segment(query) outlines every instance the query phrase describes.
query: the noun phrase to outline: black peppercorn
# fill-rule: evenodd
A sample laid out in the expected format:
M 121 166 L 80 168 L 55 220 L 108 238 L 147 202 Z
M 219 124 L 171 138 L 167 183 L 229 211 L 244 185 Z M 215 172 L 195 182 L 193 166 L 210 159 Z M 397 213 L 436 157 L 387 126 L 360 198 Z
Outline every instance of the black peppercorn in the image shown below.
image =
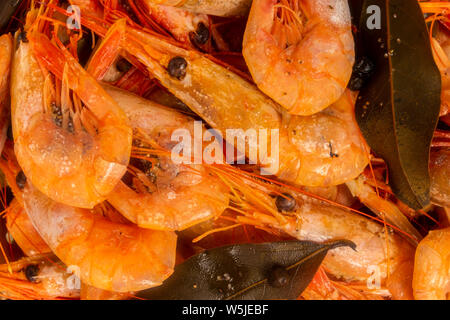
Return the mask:
M 132 64 L 125 59 L 121 59 L 116 63 L 116 67 L 119 72 L 126 72 L 130 70 L 132 66 Z
M 175 57 L 170 60 L 170 61 L 168 65 L 168 71 L 171 76 L 178 79 L 178 80 L 182 80 L 185 76 L 186 75 L 187 61 L 182 57 Z
M 287 285 L 289 281 L 289 274 L 287 270 L 283 267 L 279 266 L 275 266 L 271 271 L 268 280 L 270 285 L 274 287 L 279 288 L 283 287 Z
M 23 171 L 20 171 L 16 176 L 16 183 L 19 188 L 22 189 L 25 187 L 27 180 L 27 179 Z
M 197 27 L 196 31 L 191 35 L 193 42 L 198 45 L 203 45 L 207 43 L 210 37 L 210 32 L 206 25 L 202 22 L 200 22 Z
M 361 90 L 367 82 L 370 77 L 372 76 L 375 66 L 371 60 L 366 57 L 362 57 L 354 64 L 352 76 L 349 82 L 348 87 L 350 90 L 357 91 Z

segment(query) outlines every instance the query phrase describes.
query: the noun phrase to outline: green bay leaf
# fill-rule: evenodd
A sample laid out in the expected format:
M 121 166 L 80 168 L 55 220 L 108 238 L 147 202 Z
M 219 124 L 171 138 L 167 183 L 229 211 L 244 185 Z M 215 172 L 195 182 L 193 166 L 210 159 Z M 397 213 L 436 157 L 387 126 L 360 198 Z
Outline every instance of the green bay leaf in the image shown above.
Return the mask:
M 361 52 L 375 64 L 375 70 L 369 82 L 360 92 L 355 109 L 357 121 L 366 140 L 376 155 L 381 157 L 387 162 L 390 186 L 397 197 L 414 209 L 420 209 L 430 202 L 430 181 L 428 169 L 429 155 L 432 138 L 439 118 L 441 87 L 441 77 L 433 58 L 428 31 L 420 6 L 416 0 L 366 0 L 363 5 L 357 42 Z M 374 11 L 367 10 L 371 5 L 380 8 L 381 29 L 371 29 L 367 21 L 374 18 Z
M 355 245 L 350 241 L 342 240 L 326 243 L 318 243 L 307 241 L 291 241 L 257 244 L 243 244 L 227 246 L 205 251 L 192 257 L 176 267 L 173 275 L 160 286 L 138 293 L 137 297 L 153 300 L 249 300 L 296 299 L 309 284 L 329 250 L 345 246 L 355 249 Z

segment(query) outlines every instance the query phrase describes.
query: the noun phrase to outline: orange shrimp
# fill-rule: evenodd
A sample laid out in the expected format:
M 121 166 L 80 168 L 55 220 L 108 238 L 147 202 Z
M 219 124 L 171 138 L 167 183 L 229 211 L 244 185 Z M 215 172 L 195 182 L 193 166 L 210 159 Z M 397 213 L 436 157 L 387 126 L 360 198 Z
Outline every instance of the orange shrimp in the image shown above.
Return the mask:
M 31 185 L 25 176 L 18 180 L 17 175 L 22 174 L 14 158 L 9 158 L 6 163 L 2 160 L 0 166 L 18 202 L 22 204 L 35 229 L 52 251 L 63 263 L 77 272 L 82 282 L 103 290 L 121 292 L 128 292 L 137 291 L 159 285 L 172 274 L 175 263 L 176 243 L 177 237 L 174 233 L 142 229 L 134 225 L 107 218 L 117 216 L 110 212 L 112 208 L 105 206 L 91 210 L 72 207 L 56 202 L 47 197 Z M 21 181 L 20 186 L 16 181 Z
M 7 228 L 9 233 L 17 244 L 27 256 L 32 256 L 51 252 L 51 250 L 33 226 L 31 221 L 26 213 L 24 209 L 16 199 L 14 199 L 9 206 L 6 214 Z
M 435 61 L 441 73 L 442 90 L 441 95 L 441 109 L 440 113 L 441 119 L 448 124 L 450 124 L 450 56 L 450 38 L 447 33 L 437 28 L 435 34 L 431 39 L 432 50 Z
M 229 129 L 239 128 L 245 137 L 245 143 L 237 146 L 238 151 L 248 156 L 249 160 L 260 165 L 266 172 L 277 176 L 283 180 L 306 186 L 316 187 L 333 186 L 352 180 L 361 174 L 368 162 L 364 140 L 359 131 L 353 112 L 355 97 L 348 91 L 330 108 L 312 117 L 293 116 L 280 111 L 280 107 L 264 95 L 254 86 L 236 74 L 212 61 L 196 51 L 183 49 L 172 44 L 159 37 L 131 27 L 119 20 L 109 29 L 126 34 L 120 48 L 124 49 L 127 55 L 138 59 L 159 82 L 201 117 L 211 126 L 223 134 Z M 267 144 L 245 136 L 249 130 L 266 130 L 268 134 Z M 83 22 L 102 36 L 108 36 L 107 31 L 88 21 Z M 275 145 L 279 146 L 279 153 L 268 151 Z M 273 138 L 273 145 L 271 135 L 274 131 L 279 133 L 279 139 Z M 177 63 L 185 66 L 180 70 L 176 68 Z M 303 134 L 303 130 L 309 130 L 310 135 Z M 176 72 L 181 72 L 182 77 L 177 76 Z M 248 150 L 259 150 L 252 153 Z
M 380 285 L 386 287 L 392 295 L 398 296 L 401 292 L 407 296 L 412 296 L 411 277 L 415 248 L 406 240 L 397 234 L 391 232 L 382 223 L 378 223 L 361 215 L 349 211 L 338 205 L 322 199 L 316 199 L 309 194 L 289 186 L 270 181 L 275 184 L 265 183 L 242 175 L 228 169 L 227 181 L 231 186 L 240 192 L 231 200 L 237 207 L 236 223 L 253 225 L 265 229 L 281 231 L 297 239 L 319 242 L 331 241 L 338 239 L 347 239 L 355 243 L 356 251 L 349 248 L 340 248 L 327 255 L 324 261 L 324 266 L 335 277 L 343 281 L 367 284 L 372 272 L 376 272 Z M 389 278 L 394 277 L 407 280 L 405 282 L 393 283 L 389 282 Z
M 345 90 L 350 79 L 355 58 L 354 43 L 351 28 L 351 19 L 347 0 L 254 0 L 245 32 L 243 47 L 243 55 L 255 82 L 260 89 L 270 97 L 279 103 L 291 113 L 298 115 L 309 115 L 319 112 L 338 100 Z
M 301 185 L 315 187 L 335 186 L 357 178 L 368 164 L 367 150 L 369 149 L 361 135 L 359 128 L 354 116 L 354 105 L 356 97 L 347 90 L 340 99 L 328 108 L 311 116 L 292 116 L 287 123 L 287 130 L 290 143 L 299 151 L 300 167 L 295 172 L 295 167 L 291 165 L 291 171 L 287 168 L 279 177 L 288 181 L 292 179 L 288 175 L 296 175 L 294 181 Z M 283 158 L 281 154 L 280 163 Z
M 169 31 L 176 40 L 182 43 L 190 43 L 201 48 L 211 41 L 210 24 L 208 16 L 204 14 L 198 14 L 184 10 L 185 9 L 180 8 L 155 4 L 149 1 L 138 0 L 137 2 L 142 2 L 144 11 L 149 14 L 152 19 L 153 19 L 165 29 Z
M 26 256 L 32 256 L 51 252 L 51 250 L 33 226 L 31 221 L 23 208 L 23 203 L 20 197 L 13 199 L 5 211 L 7 229 L 11 237 L 24 253 Z M 16 180 L 15 184 L 12 185 L 13 192 L 20 195 L 20 190 L 16 188 L 16 185 L 21 185 L 25 182 L 25 177 L 18 164 L 15 157 L 13 145 L 11 141 L 7 141 L 2 156 L 0 159 L 0 169 L 9 181 Z
M 104 290 L 119 292 L 139 291 L 159 285 L 172 274 L 175 262 L 176 242 L 176 237 L 175 233 L 141 229 L 135 226 L 116 223 L 110 221 L 85 209 L 75 208 L 54 202 L 29 184 L 23 190 L 24 207 L 39 233 L 53 251 L 66 265 L 77 267 L 80 273 L 80 279 L 85 283 Z
M 99 289 L 82 283 L 81 286 L 80 299 L 83 300 L 124 300 L 128 298 L 129 298 L 129 294 L 125 293 L 121 293 L 108 291 Z
M 330 280 L 323 267 L 320 267 L 318 271 L 309 285 L 301 295 L 301 298 L 307 300 L 382 300 L 386 294 L 387 296 L 386 290 L 378 289 L 380 290 L 369 290 L 365 287 L 360 285 Z
M 415 259 L 413 283 L 414 297 L 419 300 L 450 300 L 450 228 L 432 231 L 421 241 L 417 249 Z
M 9 107 L 10 99 L 9 87 L 10 81 L 10 72 L 12 56 L 13 44 L 12 38 L 10 34 L 0 36 L 0 103 L 0 152 L 2 151 L 6 140 L 8 127 L 10 122 L 10 111 Z
M 79 280 L 75 275 L 52 254 L 45 254 L 31 257 L 23 258 L 8 265 L 0 265 L 0 298 L 4 299 L 21 300 L 57 300 L 78 299 L 80 296 Z M 10 268 L 12 273 L 8 272 Z
M 81 12 L 87 12 L 92 16 L 99 18 L 103 18 L 103 9 L 99 3 L 95 0 L 69 0 L 70 4 L 73 5 L 78 6 Z
M 450 148 L 444 148 L 439 150 L 433 151 L 431 152 L 430 163 L 431 189 L 431 197 L 433 202 L 442 206 L 446 207 L 450 207 Z
M 192 12 L 212 15 L 219 16 L 245 16 L 248 12 L 251 5 L 251 0 L 215 0 L 213 1 L 209 0 L 203 1 L 205 0 L 144 0 L 146 3 L 162 5 L 179 7 Z
M 404 214 L 394 203 L 382 198 L 372 187 L 366 184 L 366 178 L 362 175 L 354 180 L 346 183 L 352 193 L 373 212 L 382 219 L 383 219 L 397 227 L 401 230 L 411 235 L 416 241 L 420 241 L 423 237 L 421 235 Z
M 177 130 L 188 130 L 191 137 L 195 135 L 194 130 L 195 124 L 193 119 L 178 112 L 157 104 L 125 91 L 105 84 L 104 88 L 110 96 L 114 98 L 126 114 L 133 128 L 138 135 L 135 139 L 135 144 L 129 169 L 127 174 L 124 178 L 110 194 L 108 200 L 122 215 L 139 226 L 145 228 L 160 230 L 182 230 L 199 223 L 218 216 L 225 210 L 229 203 L 228 189 L 217 176 L 212 176 L 208 169 L 200 164 L 193 165 L 177 164 L 172 161 L 171 151 L 177 143 L 172 140 L 172 134 Z M 117 54 L 110 41 L 120 38 L 125 26 L 124 20 L 120 20 L 109 32 L 98 49 L 92 57 L 91 62 L 98 60 L 97 57 L 112 57 L 103 60 L 113 61 Z M 108 67 L 105 63 L 98 65 L 93 65 L 89 62 L 88 69 L 93 75 L 100 77 Z M 203 155 L 203 149 L 198 150 L 194 149 L 193 159 L 199 154 Z M 203 138 L 205 129 L 201 126 L 200 130 Z
M 171 139 L 172 133 L 178 129 L 187 129 L 194 137 L 194 119 L 170 109 L 111 86 L 105 86 L 106 91 L 117 101 L 127 115 L 133 128 L 146 134 L 142 139 L 136 138 L 139 143 L 132 155 L 133 174 L 129 176 L 131 187 L 124 182 L 120 182 L 108 197 L 108 201 L 127 218 L 141 227 L 160 230 L 182 230 L 199 223 L 218 216 L 227 208 L 229 200 L 229 189 L 221 180 L 202 165 L 179 165 L 172 162 L 170 151 L 175 144 Z M 152 145 L 144 144 L 154 142 L 161 148 L 168 151 L 152 155 Z
M 49 197 L 59 202 L 79 207 L 91 208 L 105 199 L 126 171 L 130 156 L 132 139 L 132 132 L 125 115 L 116 103 L 86 71 L 79 65 L 66 49 L 61 49 L 52 44 L 49 39 L 37 31 L 36 25 L 26 33 L 16 33 L 17 45 L 13 64 L 11 90 L 12 100 L 12 124 L 17 158 L 28 179 L 40 190 Z M 48 70 L 63 82 L 55 81 L 55 86 Z M 32 21 L 32 10 L 27 19 Z

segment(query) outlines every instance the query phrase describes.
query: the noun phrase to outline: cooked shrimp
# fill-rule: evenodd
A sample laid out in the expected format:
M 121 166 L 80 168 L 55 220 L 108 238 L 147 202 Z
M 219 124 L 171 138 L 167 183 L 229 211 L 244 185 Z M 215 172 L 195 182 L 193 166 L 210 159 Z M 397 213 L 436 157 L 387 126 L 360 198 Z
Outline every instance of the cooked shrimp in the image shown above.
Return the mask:
M 172 133 L 178 129 L 187 129 L 194 137 L 194 120 L 189 117 L 175 111 L 111 86 L 105 86 L 106 91 L 117 101 L 129 118 L 132 127 L 145 133 L 147 138 L 151 139 L 161 147 L 168 151 L 166 155 L 153 155 L 145 156 L 146 153 L 152 154 L 151 146 L 142 145 L 145 141 L 140 142 L 132 156 L 136 156 L 136 161 L 132 160 L 134 175 L 129 175 L 131 187 L 121 181 L 108 197 L 108 201 L 127 218 L 141 227 L 162 230 L 181 230 L 196 224 L 218 216 L 227 208 L 229 200 L 229 188 L 216 176 L 212 175 L 210 171 L 201 165 L 178 165 L 172 162 L 170 152 L 176 143 L 171 140 Z M 194 151 L 203 153 L 202 149 Z
M 27 256 L 33 256 L 38 254 L 49 253 L 51 250 L 36 230 L 32 224 L 24 209 L 15 198 L 11 203 L 7 210 L 6 217 L 6 224 L 8 231 L 16 243 Z
M 51 250 L 33 226 L 31 221 L 23 208 L 23 202 L 20 196 L 13 199 L 5 211 L 6 219 L 6 226 L 10 235 L 15 242 L 27 256 L 32 256 L 51 252 Z M 20 188 L 17 186 L 22 186 L 26 179 L 16 160 L 12 143 L 8 141 L 6 142 L 1 159 L 0 157 L 0 169 L 7 181 L 16 181 L 10 188 L 12 189 L 14 194 L 21 194 Z
M 17 175 L 21 172 L 13 158 L 8 160 L 7 166 L 1 161 L 0 166 L 18 202 L 23 204 L 24 208 L 34 227 L 56 256 L 69 267 L 73 268 L 79 272 L 79 276 L 82 282 L 106 291 L 126 292 L 137 291 L 159 285 L 172 274 L 175 263 L 176 243 L 177 237 L 174 233 L 142 229 L 134 225 L 107 218 L 115 215 L 108 206 L 98 207 L 92 210 L 71 207 L 54 201 L 44 195 L 33 186 L 24 178 L 18 179 Z M 21 181 L 20 186 L 16 181 Z
M 441 109 L 440 116 L 446 119 L 450 113 L 450 37 L 446 34 L 448 33 L 438 30 L 435 35 L 431 40 L 432 50 L 435 61 L 441 73 L 442 86 L 441 101 Z
M 300 164 L 295 181 L 301 185 L 318 187 L 338 185 L 352 180 L 360 175 L 368 163 L 367 147 L 354 117 L 354 109 L 355 97 L 348 90 L 338 101 L 328 108 L 311 116 L 290 116 L 287 127 L 290 142 L 299 152 Z M 283 180 L 291 180 L 285 174 L 295 174 L 286 170 L 286 173 L 279 175 Z
M 81 286 L 80 300 L 124 300 L 130 297 L 130 295 L 126 293 L 121 293 L 108 291 L 96 288 L 82 283 Z
M 355 178 L 361 173 L 368 163 L 363 140 L 360 134 L 353 112 L 355 98 L 350 93 L 346 94 L 331 108 L 313 118 L 279 114 L 280 107 L 264 95 L 254 86 L 236 74 L 212 61 L 196 51 L 176 47 L 160 38 L 126 26 L 119 20 L 111 29 L 119 30 L 121 23 L 126 36 L 121 46 L 131 55 L 135 57 L 147 67 L 148 71 L 158 79 L 160 83 L 201 117 L 211 126 L 223 133 L 230 129 L 238 128 L 244 132 L 265 129 L 268 134 L 267 145 L 251 139 L 245 139 L 248 147 L 238 144 L 237 149 L 254 163 L 258 163 L 269 173 L 276 175 L 284 180 L 307 186 L 328 186 L 337 185 Z M 272 134 L 274 131 L 279 133 L 279 158 L 269 151 L 276 143 L 276 137 L 271 145 Z M 89 27 L 105 36 L 106 31 L 91 23 Z M 303 134 L 303 130 L 310 130 L 311 135 Z M 258 150 L 257 154 L 248 151 Z
M 354 43 L 351 28 L 351 19 L 347 0 L 254 0 L 245 32 L 243 47 L 243 55 L 255 82 L 260 89 L 270 97 L 279 103 L 291 113 L 298 115 L 309 115 L 319 112 L 338 100 L 345 90 L 350 79 L 355 58 Z
M 450 228 L 432 231 L 421 241 L 417 249 L 415 259 L 413 283 L 414 297 L 419 300 L 450 300 Z
M 416 242 L 422 239 L 421 235 L 404 214 L 394 203 L 382 198 L 372 187 L 366 184 L 366 178 L 362 175 L 354 180 L 346 183 L 353 195 L 355 195 L 364 204 L 382 219 L 384 219 L 405 232 L 413 236 Z
M 277 187 L 272 184 L 267 184 L 247 177 L 243 180 L 239 174 L 232 173 L 228 178 L 230 184 L 243 195 L 232 199 L 237 206 L 239 214 L 235 218 L 237 223 L 254 225 L 264 229 L 268 228 L 282 231 L 297 239 L 322 242 L 340 239 L 346 239 L 355 243 L 356 250 L 345 247 L 334 250 L 327 255 L 324 261 L 324 267 L 335 277 L 341 280 L 367 284 L 373 272 L 379 277 L 380 285 L 385 286 L 395 298 L 406 298 L 399 293 L 412 297 L 411 281 L 393 284 L 387 280 L 394 276 L 406 279 L 411 277 L 412 268 L 406 268 L 413 265 L 415 248 L 406 240 L 395 233 L 391 233 L 389 228 L 359 214 L 351 212 L 337 205 L 318 200 L 299 192 L 297 188 L 285 187 Z M 401 290 L 397 287 L 401 284 Z
M 251 0 L 140 0 L 150 4 L 155 4 L 179 7 L 192 12 L 212 15 L 219 16 L 245 16 L 248 12 L 251 5 Z
M 74 208 L 55 202 L 44 195 L 32 186 L 28 184 L 24 189 L 23 197 L 26 211 L 39 233 L 53 251 L 66 265 L 79 267 L 81 281 L 95 287 L 109 291 L 124 292 L 136 291 L 160 285 L 173 271 L 175 261 L 176 243 L 176 237 L 175 233 L 141 229 L 135 226 L 116 223 L 110 221 L 85 209 Z
M 322 266 L 318 271 L 309 285 L 301 295 L 301 299 L 310 300 L 382 300 L 385 295 L 389 295 L 386 291 L 381 289 L 375 290 L 369 290 L 366 286 L 330 280 Z
M 98 0 L 70 0 L 70 4 L 73 5 L 78 6 L 81 12 L 87 12 L 91 15 L 98 18 L 103 18 L 103 10 L 101 6 L 97 1 Z
M 75 275 L 52 254 L 46 254 L 27 258 L 23 258 L 8 265 L 0 265 L 0 297 L 15 300 L 25 300 L 76 299 L 80 297 L 80 289 L 78 285 L 79 281 Z M 7 271 L 11 268 L 12 274 Z
M 433 202 L 445 207 L 450 207 L 450 148 L 445 148 L 435 151 L 431 151 L 430 164 L 431 188 L 431 197 Z
M 6 140 L 8 127 L 10 122 L 10 111 L 9 107 L 10 99 L 9 87 L 10 81 L 10 72 L 13 44 L 11 34 L 0 36 L 0 154 L 3 149 Z
M 169 31 L 176 40 L 183 43 L 191 43 L 197 46 L 202 47 L 211 40 L 209 19 L 207 15 L 193 13 L 180 8 L 155 4 L 149 1 L 143 1 L 145 10 L 150 16 L 152 18 L 165 29 Z
M 300 240 L 308 240 L 321 242 L 336 239 L 347 239 L 353 241 L 356 245 L 356 252 L 349 248 L 343 248 L 329 254 L 324 261 L 325 265 L 333 275 L 348 281 L 366 281 L 370 275 L 370 267 L 374 266 L 379 268 L 382 283 L 386 283 L 387 278 L 395 273 L 400 265 L 405 262 L 412 263 L 413 259 L 414 249 L 409 243 L 397 235 L 386 235 L 384 227 L 368 219 L 338 208 L 317 204 L 310 204 L 299 201 L 299 208 L 295 212 L 295 217 L 287 219 L 286 225 L 277 225 L 280 229 Z
M 27 34 L 19 33 L 15 36 L 18 42 L 13 65 L 11 90 L 12 100 L 12 124 L 17 158 L 26 176 L 38 189 L 51 198 L 59 202 L 79 207 L 90 208 L 104 200 L 126 171 L 131 151 L 132 135 L 126 116 L 115 102 L 101 87 L 75 60 L 66 49 L 60 49 L 53 45 L 47 37 L 31 29 Z M 43 73 L 37 61 L 62 81 L 62 85 L 53 86 L 51 76 Z

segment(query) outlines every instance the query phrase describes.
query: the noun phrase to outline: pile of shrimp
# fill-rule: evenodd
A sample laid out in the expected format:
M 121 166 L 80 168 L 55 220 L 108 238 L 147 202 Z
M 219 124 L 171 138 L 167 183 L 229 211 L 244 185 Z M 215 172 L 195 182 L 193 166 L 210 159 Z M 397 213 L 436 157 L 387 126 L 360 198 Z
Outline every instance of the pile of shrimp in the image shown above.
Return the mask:
M 443 77 L 441 123 L 434 137 L 430 161 L 431 205 L 417 212 L 396 198 L 390 189 L 386 163 L 372 154 L 359 130 L 353 113 L 358 93 L 347 89 L 355 62 L 355 48 L 348 0 L 229 0 L 225 1 L 173 0 L 40 0 L 29 0 L 13 18 L 21 23 L 15 31 L 6 29 L 0 39 L 0 169 L 3 175 L 1 237 L 0 296 L 5 299 L 135 299 L 140 291 L 162 285 L 174 271 L 174 267 L 199 252 L 229 244 L 266 242 L 292 239 L 322 242 L 347 238 L 356 244 L 356 251 L 345 247 L 330 251 L 309 286 L 297 299 L 450 299 L 450 112 L 450 20 L 450 2 L 420 2 L 429 26 L 434 57 Z M 212 140 L 209 128 L 221 133 L 231 128 L 276 130 L 279 134 L 279 159 L 276 167 L 264 140 L 250 139 L 235 149 L 247 159 L 249 164 L 174 161 L 171 151 L 179 145 L 172 137 L 180 129 Z M 207 153 L 217 156 L 225 149 L 223 142 L 193 149 L 192 159 Z

